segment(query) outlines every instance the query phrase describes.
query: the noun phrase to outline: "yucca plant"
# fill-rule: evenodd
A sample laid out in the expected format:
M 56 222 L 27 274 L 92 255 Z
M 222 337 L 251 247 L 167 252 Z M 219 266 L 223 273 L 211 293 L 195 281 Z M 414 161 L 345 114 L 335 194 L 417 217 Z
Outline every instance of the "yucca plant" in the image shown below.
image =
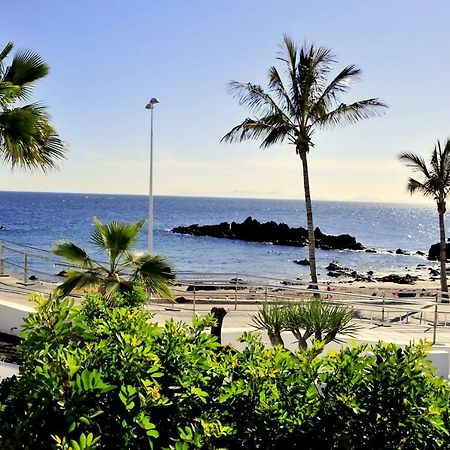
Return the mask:
M 315 342 L 320 342 L 325 345 L 333 341 L 337 341 L 337 335 L 342 334 L 350 337 L 354 335 L 358 328 L 352 321 L 353 317 L 352 310 L 344 305 L 336 305 L 324 302 L 323 300 L 314 298 L 303 302 L 280 305 L 263 304 L 257 314 L 253 316 L 253 321 L 258 329 L 266 329 L 272 345 L 285 345 L 280 334 L 284 331 L 291 331 L 298 343 L 299 349 L 306 349 L 308 346 L 308 339 L 313 338 Z
M 270 341 L 273 346 L 280 345 L 284 347 L 284 342 L 281 336 L 281 332 L 286 331 L 285 325 L 286 321 L 285 316 L 285 311 L 284 307 L 276 304 L 263 303 L 257 314 L 253 315 L 252 319 L 257 329 L 261 330 L 266 329 Z
M 120 222 L 114 221 L 108 224 L 102 224 L 98 218 L 93 217 L 95 228 L 90 240 L 101 253 L 105 253 L 108 259 L 107 263 L 100 262 L 89 256 L 85 250 L 68 241 L 60 241 L 54 245 L 53 253 L 66 259 L 82 270 L 70 270 L 67 275 L 67 279 L 59 287 L 63 295 L 67 295 L 73 291 L 85 288 L 95 288 L 110 302 L 113 298 L 115 293 L 131 292 L 136 284 L 144 286 L 149 292 L 166 299 L 172 299 L 170 286 L 174 279 L 174 275 L 170 267 L 163 258 L 147 253 L 136 252 L 132 248 L 145 221 L 142 220 L 136 223 Z
M 320 299 L 313 299 L 298 304 L 297 314 L 288 316 L 290 320 L 287 325 L 293 333 L 294 325 L 299 325 L 299 328 L 304 329 L 308 336 L 313 336 L 316 341 L 320 341 L 326 344 L 337 340 L 337 334 L 341 334 L 352 337 L 358 328 L 352 321 L 353 317 L 352 309 L 344 305 L 340 305 L 328 303 Z M 297 315 L 297 323 L 294 322 Z

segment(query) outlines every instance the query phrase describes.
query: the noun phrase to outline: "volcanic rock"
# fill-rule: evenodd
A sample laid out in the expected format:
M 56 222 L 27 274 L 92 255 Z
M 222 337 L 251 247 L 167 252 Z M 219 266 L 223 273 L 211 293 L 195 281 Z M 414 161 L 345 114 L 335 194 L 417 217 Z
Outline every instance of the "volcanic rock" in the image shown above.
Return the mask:
M 310 264 L 309 260 L 307 259 L 303 259 L 301 260 L 294 260 L 293 262 L 299 265 L 305 266 L 309 266 Z
M 416 281 L 417 281 L 419 277 L 408 274 L 404 275 L 404 276 L 396 274 L 390 274 L 382 277 L 376 278 L 377 281 L 384 282 L 390 282 L 398 284 L 407 284 L 412 285 Z
M 440 271 L 436 269 L 432 268 L 427 269 L 429 270 L 429 275 L 435 277 L 435 276 L 439 276 L 440 275 Z
M 432 245 L 431 246 L 428 252 L 428 260 L 433 260 L 437 261 L 440 260 L 440 245 L 441 244 L 437 243 Z M 450 243 L 446 243 L 446 250 L 447 260 L 450 255 Z
M 217 225 L 200 225 L 196 224 L 176 227 L 171 230 L 174 233 L 186 234 L 196 236 L 207 236 L 219 238 L 236 239 L 252 242 L 270 243 L 276 245 L 282 245 L 302 247 L 308 245 L 307 230 L 301 227 L 295 228 L 283 223 L 277 223 L 273 221 L 262 223 L 250 216 L 245 219 L 243 223 L 230 222 L 223 222 Z M 318 228 L 314 231 L 316 248 L 325 249 L 334 249 L 365 250 L 361 243 L 357 242 L 355 238 L 347 234 L 337 235 L 326 235 Z

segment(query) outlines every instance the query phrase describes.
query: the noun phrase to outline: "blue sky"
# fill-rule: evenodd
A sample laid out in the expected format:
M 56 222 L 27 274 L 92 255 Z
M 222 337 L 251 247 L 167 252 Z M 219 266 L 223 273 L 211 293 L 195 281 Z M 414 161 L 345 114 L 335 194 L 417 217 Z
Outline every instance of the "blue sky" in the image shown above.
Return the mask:
M 301 1 L 219 1 L 79 0 L 75 2 L 51 0 L 9 0 L 2 5 L 1 42 L 13 41 L 17 48 L 30 48 L 40 53 L 51 67 L 50 75 L 37 86 L 34 97 L 48 105 L 55 127 L 70 146 L 68 157 L 59 171 L 45 176 L 1 169 L 0 189 L 81 192 L 146 193 L 148 188 L 149 114 L 144 107 L 149 98 L 156 96 L 161 102 L 155 111 L 155 190 L 157 194 L 292 198 L 303 197 L 300 164 L 288 143 L 260 151 L 257 142 L 230 145 L 218 142 L 223 135 L 247 115 L 227 93 L 227 82 L 232 79 L 265 85 L 268 68 L 274 63 L 282 34 L 286 33 L 299 43 L 306 41 L 330 47 L 338 57 L 339 65 L 357 64 L 363 71 L 361 82 L 354 86 L 347 100 L 378 97 L 390 106 L 385 116 L 340 129 L 317 133 L 315 146 L 310 157 L 312 196 L 318 199 L 393 201 L 421 201 L 420 197 L 410 198 L 405 189 L 408 172 L 395 158 L 398 153 L 408 150 L 428 155 L 438 138 L 443 140 L 450 136 L 450 61 L 448 57 L 450 3 L 443 1 Z

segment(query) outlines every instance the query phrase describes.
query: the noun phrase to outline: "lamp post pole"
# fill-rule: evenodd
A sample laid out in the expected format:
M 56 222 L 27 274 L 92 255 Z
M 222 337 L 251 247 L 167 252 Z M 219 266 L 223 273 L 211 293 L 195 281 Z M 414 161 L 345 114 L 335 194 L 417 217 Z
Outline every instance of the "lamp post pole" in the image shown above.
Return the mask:
M 148 236 L 148 249 L 149 253 L 153 253 L 153 112 L 155 105 L 159 103 L 159 100 L 155 98 L 151 98 L 145 109 L 149 109 L 151 113 L 150 126 L 150 164 L 149 187 L 149 203 Z

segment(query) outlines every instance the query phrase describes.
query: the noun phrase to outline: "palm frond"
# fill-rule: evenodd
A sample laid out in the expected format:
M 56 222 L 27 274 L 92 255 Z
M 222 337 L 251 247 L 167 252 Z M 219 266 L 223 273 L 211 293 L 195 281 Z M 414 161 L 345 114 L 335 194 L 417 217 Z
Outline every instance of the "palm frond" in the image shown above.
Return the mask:
M 135 283 L 131 281 L 121 278 L 111 277 L 102 280 L 99 290 L 104 297 L 107 301 L 110 306 L 113 306 L 112 302 L 115 294 L 119 293 L 132 292 L 133 287 Z
M 131 268 L 130 280 L 141 283 L 152 293 L 167 299 L 172 299 L 172 294 L 169 286 L 173 283 L 175 276 L 170 267 L 164 259 L 159 256 L 152 255 L 148 253 L 140 254 L 130 253 L 126 253 L 127 267 Z
M 14 45 L 12 42 L 8 42 L 2 50 L 1 49 L 0 56 L 0 63 L 2 63 L 4 59 L 8 56 L 12 49 L 13 49 Z
M 316 118 L 314 123 L 323 127 L 332 127 L 340 125 L 344 125 L 353 124 L 366 119 L 382 115 L 385 108 L 387 108 L 387 105 L 377 99 L 368 99 L 366 100 L 358 101 L 351 104 L 341 104 L 334 110 Z
M 0 79 L 3 80 L 3 78 L 6 68 L 4 61 L 7 57 L 11 51 L 13 49 L 14 45 L 12 42 L 8 42 L 2 50 L 1 49 L 0 56 Z
M 320 96 L 315 102 L 311 109 L 311 115 L 314 119 L 316 109 L 319 113 L 318 116 L 321 117 L 320 111 L 329 111 L 334 104 L 340 101 L 340 95 L 346 93 L 350 87 L 358 78 L 361 71 L 355 65 L 351 65 L 344 68 L 328 85 L 323 91 Z
M 29 50 L 25 50 L 16 54 L 13 59 L 11 65 L 6 70 L 3 76 L 3 81 L 8 81 L 15 85 L 22 87 L 21 98 L 27 98 L 30 93 L 30 88 L 33 83 L 39 79 L 44 77 L 49 73 L 49 68 L 41 56 Z
M 91 242 L 93 243 L 101 249 L 108 251 L 112 259 L 116 260 L 120 254 L 130 249 L 131 246 L 135 243 L 138 234 L 145 222 L 145 220 L 143 219 L 135 223 L 120 222 L 114 221 L 108 224 L 102 224 L 100 220 L 96 217 L 93 218 L 95 229 L 91 237 Z
M 399 160 L 405 163 L 407 167 L 411 168 L 413 171 L 420 172 L 426 177 L 429 178 L 430 174 L 429 170 L 425 161 L 422 156 L 409 152 L 404 152 L 398 156 Z
M 86 271 L 69 271 L 66 279 L 58 288 L 62 292 L 65 297 L 74 291 L 84 289 L 82 288 L 97 287 L 102 284 L 102 276 L 99 272 L 94 269 Z
M 332 54 L 330 50 L 324 47 L 316 47 L 312 45 L 308 47 L 305 45 L 300 49 L 299 62 L 297 72 L 297 80 L 295 80 L 298 85 L 302 100 L 301 105 L 301 109 L 304 122 L 309 112 L 326 86 L 326 80 L 331 68 L 336 62 L 335 58 Z
M 282 142 L 286 137 L 291 136 L 295 137 L 296 128 L 285 122 L 283 117 L 277 114 L 268 115 L 257 120 L 247 118 L 240 124 L 231 129 L 226 135 L 222 137 L 221 141 L 228 142 L 241 142 L 246 140 L 263 138 L 260 148 L 264 148 L 276 142 Z
M 275 143 L 283 142 L 286 137 L 292 136 L 292 132 L 293 132 L 292 128 L 284 123 L 280 123 L 279 125 L 271 127 L 272 128 L 267 128 L 266 134 L 260 145 L 260 148 L 267 148 Z
M 295 113 L 297 116 L 301 110 L 302 98 L 298 83 L 297 82 L 298 76 L 297 72 L 298 64 L 297 59 L 298 55 L 298 51 L 297 47 L 291 38 L 287 35 L 283 35 L 281 48 L 277 59 L 285 63 L 286 67 L 285 71 L 287 74 L 289 82 L 288 90 Z
M 231 81 L 229 84 L 229 91 L 231 95 L 237 99 L 239 104 L 248 107 L 251 112 L 265 116 L 277 115 L 277 116 L 282 117 L 285 122 L 295 126 L 285 112 L 270 95 L 263 90 L 261 86 L 248 83 L 242 83 L 235 81 Z
M 429 196 L 434 195 L 433 191 L 426 183 L 424 184 L 412 178 L 408 178 L 407 188 L 410 193 L 410 194 L 414 194 L 416 191 L 420 191 L 423 195 Z
M 66 146 L 56 134 L 55 130 L 48 124 L 48 117 L 43 106 L 38 104 L 32 104 L 22 107 L 14 108 L 0 113 L 0 156 L 4 163 L 10 165 L 12 169 L 17 166 L 26 169 L 40 169 L 44 171 L 54 168 L 57 161 L 65 157 Z
M 269 71 L 269 88 L 276 94 L 281 106 L 282 110 L 287 112 L 289 115 L 291 117 L 296 115 L 296 108 L 294 105 L 287 89 L 285 86 L 281 76 L 276 67 L 272 66 Z
M 414 178 L 409 178 L 407 185 L 407 189 L 411 194 L 419 192 L 426 196 L 433 196 L 441 205 L 450 191 L 450 140 L 449 139 L 443 147 L 439 140 L 432 151 L 429 166 L 425 161 L 423 157 L 411 152 L 405 152 L 399 155 L 399 160 L 403 162 L 410 168 L 421 175 L 422 179 L 418 180 Z
M 88 255 L 85 250 L 79 247 L 73 243 L 68 241 L 59 241 L 53 246 L 52 252 L 56 255 L 64 258 L 68 260 L 82 269 L 92 269 L 94 266 L 94 262 Z
M 21 91 L 21 87 L 13 84 L 10 82 L 5 82 L 1 81 L 0 84 L 0 106 L 4 109 L 8 109 L 8 106 L 13 103 L 19 98 Z

